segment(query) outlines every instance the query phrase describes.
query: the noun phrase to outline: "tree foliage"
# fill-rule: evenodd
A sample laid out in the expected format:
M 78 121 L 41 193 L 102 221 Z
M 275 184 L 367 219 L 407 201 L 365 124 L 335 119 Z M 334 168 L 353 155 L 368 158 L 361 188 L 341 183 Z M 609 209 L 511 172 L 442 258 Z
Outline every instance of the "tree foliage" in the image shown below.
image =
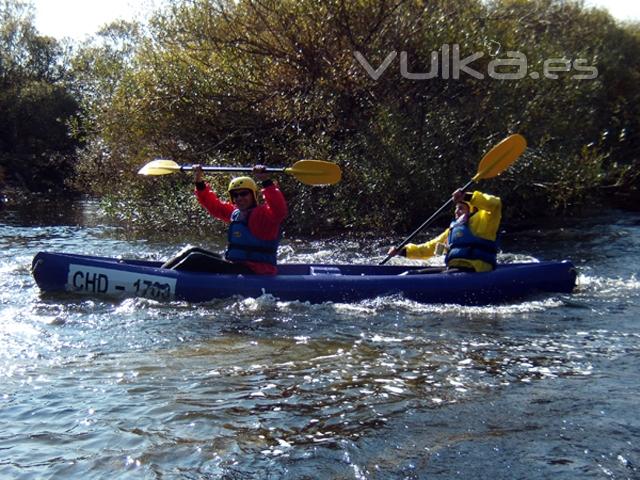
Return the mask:
M 79 142 L 70 136 L 70 123 L 78 111 L 78 103 L 69 90 L 65 77 L 67 52 L 55 39 L 39 35 L 33 24 L 33 16 L 29 4 L 16 1 L 3 0 L 0 4 L 0 169 L 4 171 L 6 183 L 33 191 L 59 191 L 65 189 L 66 181 L 73 173 L 74 154 Z
M 483 153 L 511 132 L 520 132 L 529 140 L 529 151 L 502 177 L 481 186 L 505 197 L 510 216 L 559 212 L 611 191 L 637 195 L 639 125 L 640 43 L 637 26 L 617 24 L 607 13 L 572 2 L 553 0 L 437 1 L 401 0 L 175 0 L 151 19 L 147 30 L 124 28 L 110 31 L 110 41 L 86 49 L 79 59 L 78 91 L 83 94 L 88 145 L 79 163 L 80 180 L 120 205 L 126 200 L 129 216 L 142 222 L 155 204 L 174 222 L 179 215 L 168 215 L 162 199 L 184 212 L 189 207 L 187 182 L 135 178 L 136 169 L 156 155 L 193 163 L 287 165 L 301 158 L 324 158 L 341 164 L 345 175 L 340 185 L 324 189 L 302 186 L 287 178 L 280 179 L 294 212 L 287 228 L 310 232 L 328 228 L 385 231 L 392 227 L 405 230 L 418 224 L 456 188 L 472 177 Z M 518 73 L 518 67 L 498 64 L 515 57 L 512 51 L 526 57 L 526 74 L 516 80 L 497 79 L 488 73 Z M 465 59 L 477 53 L 469 66 L 483 78 L 454 70 L 453 58 Z M 597 68 L 596 78 L 576 79 L 576 75 L 591 73 Z M 192 212 L 181 217 L 192 221 Z

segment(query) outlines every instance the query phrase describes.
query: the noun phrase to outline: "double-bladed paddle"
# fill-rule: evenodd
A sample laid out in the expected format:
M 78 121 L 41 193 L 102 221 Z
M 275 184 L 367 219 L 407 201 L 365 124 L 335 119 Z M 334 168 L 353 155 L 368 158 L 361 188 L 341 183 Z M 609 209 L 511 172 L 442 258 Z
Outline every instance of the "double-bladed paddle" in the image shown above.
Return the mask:
M 332 185 L 338 183 L 341 178 L 341 168 L 336 164 L 331 162 L 320 160 L 299 160 L 290 167 L 266 167 L 266 173 L 283 173 L 291 175 L 301 182 L 308 185 Z M 172 160 L 160 159 L 156 159 L 143 166 L 137 173 L 150 176 L 164 175 L 193 170 L 193 165 L 180 165 Z M 213 172 L 253 172 L 253 167 L 215 166 L 202 166 L 202 171 Z
M 491 178 L 497 176 L 510 166 L 524 151 L 527 145 L 524 137 L 519 134 L 513 134 L 503 140 L 492 148 L 481 160 L 478 166 L 477 173 L 461 190 L 465 190 L 480 180 Z M 394 249 L 400 250 L 414 238 L 419 232 L 425 228 L 444 210 L 453 202 L 452 198 L 448 198 L 450 199 L 443 205 L 413 232 L 398 245 Z M 387 255 L 380 265 L 385 264 L 393 255 Z

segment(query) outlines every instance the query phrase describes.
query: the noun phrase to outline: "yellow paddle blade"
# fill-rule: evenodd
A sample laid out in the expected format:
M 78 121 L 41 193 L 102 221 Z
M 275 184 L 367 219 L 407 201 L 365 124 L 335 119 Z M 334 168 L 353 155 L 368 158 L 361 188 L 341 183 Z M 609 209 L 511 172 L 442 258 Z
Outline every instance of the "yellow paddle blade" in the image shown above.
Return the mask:
M 290 174 L 303 183 L 310 185 L 331 185 L 340 181 L 341 177 L 341 170 L 339 166 L 331 162 L 320 160 L 300 160 L 291 167 L 284 168 L 282 167 L 266 168 L 268 173 L 283 173 Z M 161 159 L 157 159 L 150 162 L 141 168 L 138 173 L 142 175 L 154 176 L 171 174 L 180 171 L 189 171 L 193 170 L 193 165 L 181 165 L 171 160 Z M 216 166 L 203 166 L 202 169 L 208 172 L 246 172 L 250 173 L 254 168 L 250 167 Z
M 175 162 L 171 160 L 161 159 L 157 159 L 150 162 L 141 168 L 138 172 L 138 174 L 150 176 L 154 176 L 171 174 L 181 170 L 181 166 Z
M 299 181 L 308 185 L 332 185 L 338 183 L 341 179 L 341 168 L 336 164 L 331 162 L 320 160 L 300 160 L 291 167 L 284 169 L 284 172 L 293 176 Z
M 503 140 L 492 148 L 482 159 L 478 167 L 477 173 L 473 178 L 473 182 L 494 177 L 500 174 L 507 168 L 523 153 L 527 146 L 527 142 L 523 136 L 519 134 L 513 134 Z

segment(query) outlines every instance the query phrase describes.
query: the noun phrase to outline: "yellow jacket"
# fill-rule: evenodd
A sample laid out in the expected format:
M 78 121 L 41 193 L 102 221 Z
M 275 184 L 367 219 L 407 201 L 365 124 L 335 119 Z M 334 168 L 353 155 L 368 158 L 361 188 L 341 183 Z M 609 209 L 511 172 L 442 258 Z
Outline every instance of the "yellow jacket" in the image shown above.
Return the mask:
M 502 201 L 499 197 L 494 196 L 474 190 L 470 203 L 472 207 L 476 207 L 479 210 L 469 218 L 469 227 L 474 235 L 488 240 L 495 241 L 501 220 Z M 425 243 L 417 245 L 410 243 L 406 245 L 406 257 L 412 259 L 426 259 L 434 256 L 437 244 L 441 243 L 446 245 L 449 234 L 449 228 L 448 228 L 438 236 Z M 452 259 L 447 266 L 450 267 L 459 267 L 472 268 L 478 272 L 490 271 L 494 268 L 489 264 L 480 260 Z

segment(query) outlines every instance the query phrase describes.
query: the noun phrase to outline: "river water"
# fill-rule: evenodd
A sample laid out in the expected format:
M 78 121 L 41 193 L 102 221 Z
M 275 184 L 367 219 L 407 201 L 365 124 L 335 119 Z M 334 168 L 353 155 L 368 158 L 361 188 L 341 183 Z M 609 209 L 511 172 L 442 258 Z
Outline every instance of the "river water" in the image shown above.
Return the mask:
M 172 238 L 150 240 L 128 239 L 120 229 L 106 224 L 92 203 L 64 205 L 46 202 L 0 213 L 0 479 L 64 478 L 155 479 L 470 479 L 640 479 L 640 417 L 636 408 L 640 389 L 640 215 L 611 210 L 599 216 L 505 235 L 500 261 L 572 259 L 580 270 L 576 293 L 535 298 L 520 303 L 483 308 L 448 305 L 422 305 L 393 296 L 355 304 L 280 302 L 272 298 L 223 300 L 201 305 L 133 300 L 111 301 L 70 296 L 42 296 L 30 275 L 30 261 L 37 251 L 46 250 L 141 258 L 167 258 L 186 243 Z M 372 241 L 284 241 L 281 261 L 378 262 L 394 237 Z

